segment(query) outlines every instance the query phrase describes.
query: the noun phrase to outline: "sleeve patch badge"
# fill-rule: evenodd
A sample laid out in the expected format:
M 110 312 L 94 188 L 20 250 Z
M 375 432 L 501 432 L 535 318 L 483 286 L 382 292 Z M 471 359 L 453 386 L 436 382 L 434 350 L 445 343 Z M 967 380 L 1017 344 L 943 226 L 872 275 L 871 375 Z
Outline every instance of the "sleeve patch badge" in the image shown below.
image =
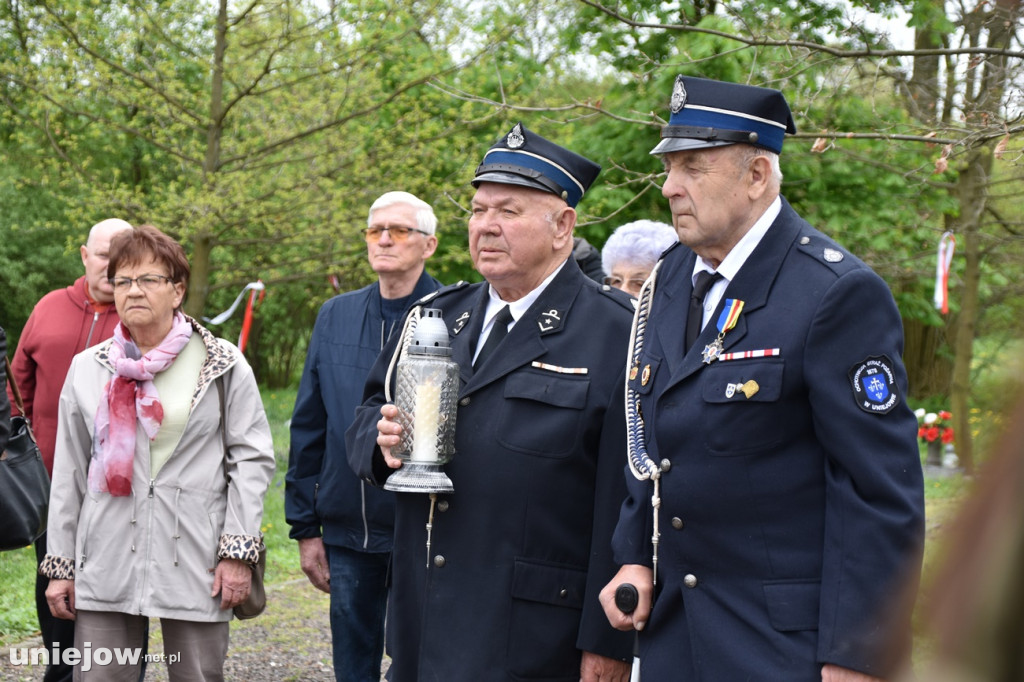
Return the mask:
M 899 401 L 899 397 L 892 363 L 887 356 L 870 357 L 850 370 L 849 375 L 853 392 L 853 397 L 857 404 L 863 411 L 874 414 L 885 414 L 891 411 Z

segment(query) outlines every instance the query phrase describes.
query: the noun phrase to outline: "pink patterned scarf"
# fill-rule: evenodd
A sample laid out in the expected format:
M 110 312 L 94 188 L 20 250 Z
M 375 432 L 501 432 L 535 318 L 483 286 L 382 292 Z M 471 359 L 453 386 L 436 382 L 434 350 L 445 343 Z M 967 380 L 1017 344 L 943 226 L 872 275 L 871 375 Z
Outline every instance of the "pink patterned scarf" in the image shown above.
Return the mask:
M 140 357 L 140 351 L 121 322 L 116 325 L 108 358 L 115 370 L 115 376 L 105 385 L 95 418 L 92 454 L 93 458 L 89 471 L 89 489 L 93 492 L 108 492 L 113 496 L 128 496 L 131 492 L 132 476 L 137 424 L 141 424 L 150 441 L 156 437 L 163 419 L 163 410 L 153 378 L 170 365 L 188 342 L 194 329 L 181 313 L 175 313 L 171 330 L 159 345 Z

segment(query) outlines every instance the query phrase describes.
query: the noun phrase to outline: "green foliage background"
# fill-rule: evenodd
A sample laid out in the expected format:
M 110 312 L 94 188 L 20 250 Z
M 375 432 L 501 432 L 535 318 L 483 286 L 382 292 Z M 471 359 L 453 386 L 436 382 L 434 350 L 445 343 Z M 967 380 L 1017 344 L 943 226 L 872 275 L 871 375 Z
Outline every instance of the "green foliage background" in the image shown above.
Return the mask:
M 373 281 L 359 235 L 369 203 L 385 190 L 406 189 L 433 203 L 440 219 L 440 247 L 429 268 L 443 282 L 478 279 L 468 256 L 465 227 L 472 172 L 487 147 L 517 121 L 600 162 L 605 170 L 581 206 L 577 232 L 599 248 L 617 225 L 640 218 L 670 218 L 660 190 L 660 162 L 648 154 L 667 115 L 667 97 L 677 73 L 781 88 L 791 104 L 800 134 L 786 141 L 784 194 L 802 215 L 867 261 L 889 282 L 909 328 L 939 330 L 938 350 L 919 363 L 908 360 L 913 377 L 951 360 L 946 338 L 955 333 L 961 260 L 954 262 L 954 316 L 943 320 L 931 304 L 935 243 L 959 209 L 952 189 L 958 168 L 933 172 L 941 147 L 895 139 L 924 134 L 928 127 L 911 114 L 903 90 L 907 62 L 871 57 L 844 59 L 803 45 L 840 49 L 889 48 L 886 36 L 851 18 L 853 8 L 890 22 L 899 8 L 908 24 L 957 28 L 932 6 L 886 2 L 774 4 L 628 0 L 610 5 L 620 20 L 580 0 L 501 0 L 483 5 L 452 0 L 428 2 L 265 0 L 247 3 L 189 0 L 62 1 L 0 5 L 0 245 L 0 318 L 14 343 L 35 299 L 79 275 L 78 250 L 90 225 L 110 215 L 156 225 L 181 240 L 192 258 L 193 279 L 185 306 L 194 315 L 210 318 L 228 307 L 246 283 L 260 278 L 267 286 L 246 351 L 262 382 L 273 387 L 295 385 L 316 311 L 328 297 Z M 991 203 L 999 212 L 987 237 L 981 294 L 986 302 L 975 333 L 1010 339 L 1019 328 L 1022 284 L 1007 272 L 1021 257 L 1020 171 L 1013 156 L 1000 165 Z M 815 135 L 844 130 L 873 133 L 870 139 L 829 138 L 823 153 L 813 147 Z M 236 340 L 243 317 L 240 312 L 214 331 Z M 934 382 L 914 382 L 941 396 L 942 376 Z

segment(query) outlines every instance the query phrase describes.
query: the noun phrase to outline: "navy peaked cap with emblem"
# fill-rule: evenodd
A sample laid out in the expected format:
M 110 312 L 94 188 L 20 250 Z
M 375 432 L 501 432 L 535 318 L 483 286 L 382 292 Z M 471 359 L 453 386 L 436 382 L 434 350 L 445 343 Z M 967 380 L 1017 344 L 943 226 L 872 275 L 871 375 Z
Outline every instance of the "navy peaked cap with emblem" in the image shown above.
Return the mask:
M 601 166 L 530 131 L 521 123 L 517 123 L 510 132 L 495 143 L 486 153 L 471 182 L 475 188 L 484 182 L 525 186 L 553 193 L 567 202 L 569 206 L 574 208 L 600 172 Z
M 785 134 L 797 132 L 789 107 L 782 93 L 778 90 L 679 75 L 675 80 L 670 105 L 671 114 L 669 124 L 662 129 L 660 143 L 649 153 L 660 154 L 683 150 L 699 149 L 739 143 L 751 144 L 777 153 L 781 152 Z

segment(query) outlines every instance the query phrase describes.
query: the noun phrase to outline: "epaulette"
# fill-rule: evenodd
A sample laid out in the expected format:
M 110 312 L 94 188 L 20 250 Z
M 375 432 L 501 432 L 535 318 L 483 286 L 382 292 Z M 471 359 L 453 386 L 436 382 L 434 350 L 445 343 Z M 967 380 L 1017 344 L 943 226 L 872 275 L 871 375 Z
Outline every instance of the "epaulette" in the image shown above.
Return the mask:
M 842 274 L 858 267 L 860 261 L 847 251 L 831 240 L 819 234 L 808 234 L 804 233 L 797 239 L 797 246 L 800 251 L 815 261 L 824 265 L 837 274 Z
M 636 307 L 636 299 L 629 294 L 621 290 L 606 284 L 597 284 L 598 290 L 606 296 L 630 311 L 631 315 L 635 311 Z
M 453 284 L 443 286 L 439 289 L 432 292 L 424 296 L 413 305 L 423 305 L 443 294 L 458 290 L 470 284 L 468 281 L 461 280 Z
M 679 248 L 683 246 L 681 242 L 676 241 L 664 250 L 660 255 L 659 260 L 664 259 L 673 249 Z

